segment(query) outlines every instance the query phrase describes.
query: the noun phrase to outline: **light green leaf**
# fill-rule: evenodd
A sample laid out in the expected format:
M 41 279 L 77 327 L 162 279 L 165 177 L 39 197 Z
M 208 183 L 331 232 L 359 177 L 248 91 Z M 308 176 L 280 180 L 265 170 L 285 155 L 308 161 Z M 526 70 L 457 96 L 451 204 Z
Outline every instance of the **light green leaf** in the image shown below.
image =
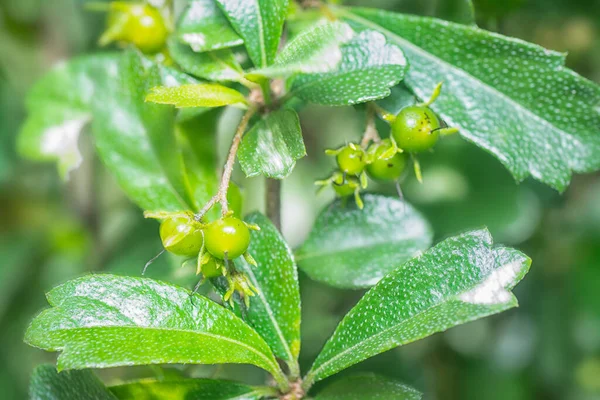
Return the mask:
M 147 379 L 110 387 L 110 390 L 121 400 L 153 400 L 158 399 L 181 400 L 258 400 L 268 396 L 277 396 L 277 391 L 271 387 L 256 387 L 230 381 L 223 380 L 201 379 L 157 380 Z
M 314 400 L 371 400 L 375 399 L 380 400 L 421 400 L 422 394 L 415 390 L 402 384 L 384 377 L 369 375 L 350 376 L 338 380 L 318 393 Z
M 245 135 L 238 153 L 238 159 L 243 170 L 248 177 L 256 176 L 261 174 L 270 178 L 283 179 L 291 173 L 297 160 L 306 155 L 298 114 L 290 108 L 270 113 L 257 122 Z
M 244 96 L 239 92 L 233 89 L 217 84 L 191 84 L 174 87 L 157 86 L 152 88 L 150 93 L 146 97 L 146 101 L 161 104 L 168 104 L 176 106 L 177 108 L 192 107 L 218 107 L 235 104 L 246 104 L 247 102 Z
M 200 53 L 194 52 L 190 46 L 173 39 L 168 42 L 170 53 L 176 63 L 186 72 L 197 77 L 211 81 L 243 81 L 243 71 L 231 50 L 225 49 Z
M 402 50 L 393 44 L 388 44 L 384 35 L 374 31 L 363 31 L 342 47 L 342 58 L 337 68 L 333 71 L 327 73 L 299 74 L 293 82 L 291 91 L 295 95 L 306 101 L 324 105 L 338 106 L 358 104 L 386 97 L 390 94 L 390 87 L 395 85 L 403 79 L 408 66 Z
M 219 5 L 229 20 L 232 26 L 243 39 L 250 58 L 256 67 L 263 68 L 271 64 L 277 51 L 281 36 L 283 25 L 288 7 L 288 0 L 215 0 Z
M 186 364 L 243 363 L 258 366 L 276 375 L 279 380 L 283 380 L 279 367 L 269 347 L 255 331 L 231 312 L 208 299 L 178 287 L 154 280 L 108 275 L 91 275 L 70 281 L 55 288 L 46 295 L 52 308 L 44 311 L 33 320 L 26 333 L 25 342 L 48 351 L 62 351 L 57 362 L 59 369 L 105 368 L 114 366 L 181 363 Z
M 535 45 L 482 30 L 475 27 L 456 24 L 430 18 L 411 16 L 370 9 L 342 9 L 337 7 L 336 12 L 357 28 L 381 31 L 392 42 L 401 46 L 412 64 L 404 83 L 421 98 L 428 98 L 438 82 L 445 81 L 441 96 L 431 107 L 444 118 L 449 125 L 459 127 L 463 137 L 491 153 L 506 166 L 517 180 L 523 181 L 528 175 L 561 191 L 567 187 L 573 172 L 590 172 L 600 169 L 600 109 L 600 87 L 576 74 L 565 66 L 565 55 Z
M 382 277 L 408 260 L 429 248 L 433 239 L 433 233 L 429 224 L 420 213 L 407 203 L 398 199 L 372 194 L 363 195 L 364 209 L 360 210 L 353 203 L 343 206 L 343 200 L 337 200 L 319 215 L 308 238 L 296 252 L 296 259 L 301 269 L 313 279 L 339 288 L 363 288 L 375 285 Z
M 335 69 L 343 59 L 340 45 L 347 42 L 353 37 L 354 33 L 348 24 L 337 22 L 317 25 L 300 34 L 290 41 L 276 57 L 272 66 L 254 71 L 250 73 L 270 77 L 284 77 L 299 73 L 324 73 Z
M 104 385 L 91 370 L 71 371 L 63 371 L 59 373 L 54 366 L 48 365 L 41 365 L 36 368 L 32 374 L 29 391 L 29 400 L 115 400 L 117 399 Z
M 210 51 L 242 45 L 243 41 L 241 37 L 237 35 L 213 0 L 192 0 L 189 4 L 180 17 L 177 27 L 176 34 L 178 39 L 182 42 L 188 45 L 196 52 Z
M 417 258 L 411 260 L 386 276 L 362 298 L 354 308 L 346 315 L 324 347 L 314 363 L 305 380 L 305 386 L 334 374 L 345 368 L 397 346 L 412 342 L 460 324 L 500 312 L 517 306 L 517 301 L 510 290 L 527 274 L 531 260 L 518 251 L 508 248 L 493 248 L 492 238 L 487 230 L 478 230 L 447 239 Z
M 277 357 L 283 360 L 289 365 L 291 373 L 296 378 L 299 374 L 298 357 L 300 349 L 300 325 L 301 319 L 300 296 L 296 264 L 291 250 L 277 229 L 268 218 L 258 213 L 253 213 L 245 219 L 249 223 L 256 224 L 262 229 L 252 233 L 251 243 L 248 250 L 257 263 L 256 267 L 250 265 L 241 257 L 236 260 L 236 267 L 247 275 L 251 282 L 258 290 L 258 294 L 250 299 L 250 308 L 244 311 L 244 319 L 251 326 L 265 339 Z
M 114 175 L 122 188 L 132 200 L 145 210 L 160 210 L 173 211 L 198 209 L 183 167 L 183 161 L 174 136 L 175 110 L 144 102 L 144 97 L 149 88 L 163 83 L 172 84 L 177 75 L 168 73 L 137 53 L 131 51 L 122 55 L 120 62 L 111 69 L 110 73 L 97 77 L 97 85 L 103 89 L 96 94 L 93 104 L 93 118 L 92 125 L 97 149 L 103 162 Z

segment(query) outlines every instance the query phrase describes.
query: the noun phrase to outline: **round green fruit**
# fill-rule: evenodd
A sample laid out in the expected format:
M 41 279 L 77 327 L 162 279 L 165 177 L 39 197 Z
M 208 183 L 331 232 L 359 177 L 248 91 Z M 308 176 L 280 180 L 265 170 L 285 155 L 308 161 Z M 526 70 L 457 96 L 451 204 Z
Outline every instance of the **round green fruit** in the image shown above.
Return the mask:
M 210 259 L 207 263 L 202 265 L 201 268 L 201 273 L 203 274 L 204 278 L 215 278 L 223 275 L 221 267 L 217 265 L 217 264 L 213 258 L 210 258 Z
M 364 169 L 367 163 L 365 151 L 361 147 L 357 145 L 352 146 L 348 145 L 341 150 L 337 155 L 336 159 L 339 167 L 341 171 L 345 172 L 350 175 L 359 175 Z
M 406 153 L 395 153 L 391 156 L 386 158 L 381 158 L 382 155 L 393 147 L 391 142 L 388 138 L 379 143 L 373 144 L 369 149 L 369 154 L 372 158 L 371 162 L 367 167 L 367 172 L 373 179 L 387 181 L 393 181 L 399 179 L 405 169 L 407 158 Z
M 156 53 L 162 50 L 165 46 L 169 33 L 163 17 L 159 10 L 147 4 L 125 4 L 120 2 L 111 11 L 108 16 L 108 32 L 111 32 L 111 39 L 132 44 L 145 53 Z
M 358 179 L 354 177 L 347 177 L 345 182 L 341 174 L 335 177 L 332 182 L 332 186 L 339 197 L 346 197 L 355 194 L 356 190 L 360 187 L 360 183 Z
M 226 253 L 229 260 L 239 257 L 247 251 L 250 241 L 250 233 L 248 228 L 243 221 L 234 217 L 227 217 L 211 222 L 205 229 L 205 245 L 208 252 L 214 257 L 224 260 Z
M 165 250 L 177 255 L 192 257 L 197 255 L 201 250 L 203 242 L 203 237 L 202 232 L 190 219 L 183 217 L 172 217 L 163 221 L 160 226 L 160 237 Z
M 406 107 L 400 111 L 391 125 L 392 135 L 399 147 L 408 152 L 416 153 L 425 151 L 431 149 L 437 142 L 439 138 L 438 130 L 441 126 L 439 119 L 429 107 L 415 105 Z

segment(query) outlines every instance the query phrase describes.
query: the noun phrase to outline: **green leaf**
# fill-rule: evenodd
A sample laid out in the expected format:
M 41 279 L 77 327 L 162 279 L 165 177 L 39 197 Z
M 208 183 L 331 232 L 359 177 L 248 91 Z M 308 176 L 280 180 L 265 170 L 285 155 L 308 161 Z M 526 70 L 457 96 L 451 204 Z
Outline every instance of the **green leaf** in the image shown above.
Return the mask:
M 301 269 L 313 279 L 339 288 L 366 288 L 374 285 L 385 275 L 416 255 L 430 247 L 433 237 L 433 233 L 429 224 L 411 205 L 398 199 L 372 194 L 363 195 L 364 209 L 360 210 L 352 203 L 344 207 L 343 200 L 338 199 L 319 215 L 307 239 L 296 252 L 296 259 Z
M 256 67 L 263 68 L 271 64 L 277 51 L 281 36 L 283 25 L 288 7 L 288 0 L 215 0 L 219 5 L 229 20 L 232 26 L 243 39 L 250 58 Z
M 184 400 L 192 399 L 197 400 L 258 400 L 268 396 L 276 396 L 277 392 L 273 387 L 256 387 L 230 381 L 223 380 L 201 379 L 157 380 L 146 379 L 111 387 L 110 390 L 121 400 L 153 400 L 157 399 Z
M 243 44 L 243 40 L 236 33 L 213 0 L 192 0 L 183 12 L 178 22 L 176 33 L 178 39 L 182 42 L 187 44 L 196 52 L 210 51 L 238 46 Z
M 351 105 L 383 98 L 390 94 L 390 87 L 395 85 L 403 79 L 408 66 L 402 50 L 393 44 L 388 44 L 384 35 L 374 31 L 363 31 L 342 47 L 342 58 L 337 68 L 333 71 L 326 73 L 300 74 L 294 79 L 291 92 L 306 101 L 324 105 L 336 106 Z
M 173 39 L 168 42 L 170 53 L 176 63 L 186 72 L 199 78 L 214 81 L 243 81 L 243 71 L 231 50 L 225 49 L 200 53 L 194 52 L 190 46 Z
M 290 41 L 276 57 L 272 66 L 254 71 L 250 73 L 270 77 L 284 77 L 299 73 L 324 73 L 335 69 L 342 60 L 340 45 L 347 42 L 353 37 L 354 33 L 348 24 L 337 22 L 317 25 L 300 34 Z
M 92 123 L 97 149 L 103 162 L 114 175 L 120 185 L 130 198 L 145 210 L 163 210 L 172 211 L 198 209 L 183 167 L 183 161 L 174 136 L 175 110 L 165 107 L 143 102 L 148 89 L 164 82 L 168 84 L 177 83 L 176 74 L 170 73 L 144 58 L 136 52 L 131 51 L 122 55 L 120 62 L 111 72 L 98 78 L 97 85 L 104 89 L 96 94 L 93 106 L 94 119 Z
M 387 378 L 369 374 L 368 375 L 349 376 L 338 380 L 318 393 L 314 400 L 365 400 L 369 399 L 386 400 L 421 400 L 422 394 L 415 390 L 402 384 Z
M 298 159 L 306 155 L 298 114 L 292 109 L 286 109 L 269 113 L 255 124 L 245 135 L 238 153 L 238 159 L 243 170 L 248 177 L 256 176 L 261 174 L 270 178 L 283 179 L 291 173 Z
M 475 12 L 473 2 L 472 0 L 446 0 L 436 4 L 435 16 L 447 20 L 468 25 L 475 25 Z
M 120 57 L 116 54 L 101 54 L 75 58 L 69 62 L 59 64 L 36 83 L 27 96 L 26 104 L 29 115 L 23 126 L 18 139 L 18 147 L 21 154 L 31 159 L 41 161 L 57 161 L 60 175 L 65 179 L 80 165 L 83 159 L 78 147 L 78 141 L 81 131 L 92 119 L 91 107 L 97 93 L 103 89 L 97 82 L 99 77 L 108 75 L 117 68 Z
M 258 366 L 274 374 L 282 382 L 281 372 L 269 347 L 254 330 L 228 310 L 206 298 L 172 285 L 148 279 L 122 277 L 111 275 L 91 275 L 70 281 L 51 290 L 47 295 L 51 308 L 44 311 L 33 320 L 26 333 L 25 341 L 31 345 L 49 351 L 62 350 L 57 362 L 59 369 L 105 368 L 114 366 L 181 363 L 186 364 L 243 363 Z
M 256 224 L 262 229 L 252 233 L 251 243 L 248 250 L 257 263 L 256 267 L 250 265 L 241 257 L 236 260 L 236 267 L 247 275 L 251 282 L 258 290 L 258 294 L 251 298 L 250 306 L 244 313 L 244 319 L 251 326 L 265 339 L 277 357 L 285 361 L 290 367 L 291 374 L 296 378 L 299 374 L 298 357 L 300 349 L 300 325 L 301 319 L 300 296 L 296 264 L 291 250 L 277 229 L 268 218 L 258 213 L 253 213 L 245 219 L 249 223 Z
M 117 399 L 104 385 L 96 376 L 93 372 L 89 370 L 57 372 L 55 367 L 50 365 L 41 365 L 36 368 L 32 374 L 29 391 L 29 398 L 32 400 L 115 400 Z
M 346 315 L 324 347 L 314 363 L 305 380 L 306 387 L 345 368 L 397 346 L 412 342 L 460 324 L 500 312 L 517 306 L 517 300 L 510 291 L 526 274 L 530 265 L 530 259 L 518 251 L 508 248 L 493 248 L 492 238 L 487 230 L 478 230 L 447 239 L 417 258 L 411 260 L 386 276 L 362 298 L 354 308 Z
M 246 104 L 247 102 L 244 96 L 239 92 L 233 89 L 217 84 L 190 84 L 174 87 L 157 86 L 152 88 L 150 93 L 146 97 L 146 101 L 161 104 L 168 104 L 176 106 L 177 108 L 192 107 L 219 107 L 234 104 Z
M 430 18 L 411 16 L 370 9 L 346 9 L 336 8 L 338 14 L 352 23 L 353 27 L 381 31 L 392 42 L 402 47 L 412 65 L 404 83 L 421 98 L 428 98 L 438 82 L 445 81 L 441 96 L 431 107 L 444 118 L 449 125 L 459 127 L 463 137 L 488 151 L 501 161 L 519 182 L 530 176 L 561 191 L 567 187 L 573 172 L 583 173 L 600 169 L 600 113 L 597 106 L 600 101 L 600 87 L 576 74 L 565 66 L 565 55 L 531 44 L 485 31 L 475 27 L 450 23 Z

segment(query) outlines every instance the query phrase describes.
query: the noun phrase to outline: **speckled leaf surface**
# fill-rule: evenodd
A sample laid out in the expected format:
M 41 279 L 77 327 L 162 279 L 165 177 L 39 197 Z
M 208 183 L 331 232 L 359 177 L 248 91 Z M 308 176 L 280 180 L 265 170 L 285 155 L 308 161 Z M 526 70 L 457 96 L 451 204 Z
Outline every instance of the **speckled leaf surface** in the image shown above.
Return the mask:
M 270 178 L 283 179 L 291 173 L 298 159 L 306 155 L 298 114 L 290 108 L 269 113 L 258 121 L 244 136 L 238 154 L 238 159 L 243 170 L 248 177 L 263 175 Z
M 387 378 L 369 374 L 363 375 L 351 376 L 340 379 L 328 386 L 317 394 L 314 400 L 415 400 L 421 400 L 422 394 L 414 389 L 393 380 Z
M 422 215 L 409 204 L 398 199 L 374 194 L 363 195 L 364 209 L 360 210 L 353 202 L 343 207 L 342 200 L 336 200 L 332 205 L 325 208 L 318 217 L 307 239 L 296 252 L 296 259 L 301 269 L 313 279 L 339 288 L 363 288 L 373 286 L 385 275 L 421 252 L 429 248 L 433 239 L 433 233 L 429 224 Z
M 194 51 L 199 52 L 209 51 L 233 47 L 243 44 L 243 40 L 234 30 L 228 22 L 226 18 L 218 7 L 214 0 L 192 0 L 183 12 L 177 24 L 176 36 L 178 40 L 190 46 Z
M 288 6 L 288 0 L 215 0 L 222 10 L 237 33 L 243 38 L 245 46 L 251 59 L 256 67 L 261 68 L 266 67 L 272 63 L 278 48 L 281 36 L 286 13 Z
M 151 88 L 150 93 L 145 97 L 146 102 L 173 105 L 178 108 L 195 107 L 218 107 L 235 104 L 246 104 L 246 99 L 242 94 L 234 89 L 229 88 L 218 84 L 198 83 L 171 87 L 163 86 L 156 86 Z
M 523 181 L 528 175 L 561 191 L 567 187 L 573 172 L 588 172 L 600 169 L 600 87 L 565 67 L 565 55 L 531 44 L 485 31 L 472 26 L 459 25 L 435 19 L 405 15 L 370 9 L 336 10 L 356 28 L 374 29 L 384 33 L 390 41 L 402 47 L 412 66 L 404 82 L 421 98 L 428 98 L 436 84 L 441 81 L 446 82 L 442 94 L 432 107 L 449 125 L 460 127 L 462 136 L 496 156 L 511 172 L 517 180 Z
M 29 400 L 118 400 L 104 385 L 91 370 L 78 370 L 57 372 L 56 367 L 49 365 L 41 365 L 34 370 L 31 378 L 29 390 Z
M 409 261 L 386 276 L 368 292 L 344 318 L 326 344 L 314 363 L 306 378 L 307 385 L 336 373 L 345 368 L 397 346 L 412 342 L 463 323 L 497 313 L 516 306 L 518 302 L 510 290 L 526 275 L 530 265 L 530 259 L 518 251 L 508 248 L 494 248 L 491 236 L 487 230 L 478 230 L 447 239 L 420 256 Z
M 325 73 L 299 74 L 293 81 L 291 91 L 298 97 L 306 101 L 324 105 L 337 106 L 352 105 L 382 98 L 390 95 L 390 88 L 402 80 L 407 69 L 407 61 L 401 49 L 392 43 L 387 43 L 386 38 L 383 34 L 375 31 L 362 31 L 341 48 L 342 58 L 337 68 L 333 71 Z
M 57 361 L 59 369 L 104 368 L 113 366 L 180 363 L 189 364 L 241 363 L 255 365 L 276 374 L 279 368 L 271 351 L 264 341 L 254 330 L 228 310 L 206 298 L 199 295 L 191 295 L 188 290 L 154 280 L 110 275 L 91 275 L 70 281 L 51 290 L 46 296 L 52 308 L 44 311 L 33 320 L 26 333 L 25 339 L 28 344 L 50 351 L 62 351 Z
M 259 213 L 253 213 L 246 218 L 247 222 L 258 225 L 262 230 L 252 233 L 249 251 L 257 263 L 256 267 L 250 265 L 242 257 L 236 260 L 236 267 L 245 272 L 253 284 L 260 292 L 252 298 L 249 309 L 244 312 L 246 322 L 256 330 L 267 342 L 277 357 L 283 360 L 289 365 L 293 375 L 299 375 L 298 357 L 300 350 L 300 331 L 301 315 L 299 286 L 296 265 L 291 250 L 277 229 L 268 218 Z
M 211 81 L 240 81 L 243 77 L 243 72 L 241 67 L 231 50 L 225 49 L 200 53 L 194 52 L 188 44 L 181 43 L 174 39 L 169 40 L 169 50 L 172 57 L 177 64 L 186 72 L 199 78 Z
M 158 380 L 147 379 L 123 384 L 117 386 L 113 386 L 109 389 L 121 400 L 153 400 L 157 399 L 168 400 L 258 400 L 263 398 L 268 395 L 273 395 L 277 393 L 273 387 L 255 387 L 236 382 L 224 380 L 200 379 Z

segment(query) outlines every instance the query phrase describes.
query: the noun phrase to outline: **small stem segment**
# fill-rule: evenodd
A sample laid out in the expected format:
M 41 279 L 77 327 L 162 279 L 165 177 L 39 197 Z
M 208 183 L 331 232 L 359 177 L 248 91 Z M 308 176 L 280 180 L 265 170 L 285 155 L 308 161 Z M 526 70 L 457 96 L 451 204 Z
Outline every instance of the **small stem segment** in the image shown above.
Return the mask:
M 273 223 L 280 232 L 281 230 L 281 187 L 282 185 L 281 180 L 273 179 L 267 179 L 266 184 L 267 185 L 266 192 L 266 212 L 267 216 Z
M 368 103 L 366 117 L 367 118 L 365 131 L 363 137 L 361 141 L 361 147 L 366 149 L 368 145 L 371 141 L 375 142 L 379 142 L 381 139 L 376 128 L 375 123 L 375 118 L 376 110 L 372 103 Z
M 250 120 L 256 111 L 255 107 L 251 105 L 242 118 L 234 136 L 224 168 L 217 194 L 211 198 L 207 204 L 201 209 L 199 213 L 195 215 L 195 218 L 198 222 L 202 220 L 204 216 L 215 204 L 220 203 L 223 217 L 229 213 L 229 209 L 227 195 L 228 190 L 238 149 L 246 129 Z

